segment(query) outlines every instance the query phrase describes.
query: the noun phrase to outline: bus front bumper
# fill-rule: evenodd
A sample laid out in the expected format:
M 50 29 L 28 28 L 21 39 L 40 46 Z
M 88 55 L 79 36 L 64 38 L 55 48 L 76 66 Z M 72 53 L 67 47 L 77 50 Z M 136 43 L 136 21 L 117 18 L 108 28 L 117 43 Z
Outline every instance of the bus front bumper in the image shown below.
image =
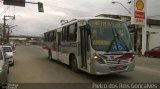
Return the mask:
M 94 64 L 91 68 L 91 74 L 98 75 L 102 75 L 116 73 L 127 72 L 134 71 L 135 63 L 133 62 L 129 62 L 131 63 L 121 64 L 114 64 L 110 65 L 104 64 L 94 63 Z M 118 66 L 122 66 L 122 68 L 118 69 L 117 70 Z

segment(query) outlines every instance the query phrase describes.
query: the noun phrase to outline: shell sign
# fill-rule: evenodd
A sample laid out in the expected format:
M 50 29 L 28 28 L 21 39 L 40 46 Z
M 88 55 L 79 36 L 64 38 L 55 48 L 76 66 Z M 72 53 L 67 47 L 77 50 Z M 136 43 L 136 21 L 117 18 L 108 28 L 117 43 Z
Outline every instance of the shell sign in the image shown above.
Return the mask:
M 132 7 L 133 5 L 132 10 L 133 8 L 132 12 L 132 24 L 136 24 L 143 25 L 145 24 L 145 0 L 132 0 L 133 3 L 131 4 L 133 4 Z
M 142 0 L 138 0 L 136 3 L 136 6 L 137 10 L 143 10 L 144 8 L 144 4 Z

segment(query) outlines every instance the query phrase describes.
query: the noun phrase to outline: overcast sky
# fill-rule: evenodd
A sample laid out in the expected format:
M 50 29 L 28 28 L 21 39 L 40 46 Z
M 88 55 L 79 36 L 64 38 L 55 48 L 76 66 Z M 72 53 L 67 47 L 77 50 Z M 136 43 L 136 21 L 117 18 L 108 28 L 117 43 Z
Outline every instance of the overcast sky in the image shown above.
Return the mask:
M 12 34 L 25 35 L 35 35 L 37 36 L 42 34 L 48 30 L 54 29 L 56 27 L 60 24 L 60 20 L 64 19 L 69 20 L 81 17 L 88 17 L 95 16 L 99 14 L 106 14 L 125 15 L 131 15 L 119 4 L 113 4 L 110 2 L 115 1 L 120 2 L 126 7 L 129 9 L 130 9 L 130 4 L 127 4 L 128 1 L 131 1 L 129 0 L 25 0 L 27 1 L 38 2 L 42 2 L 44 6 L 44 13 L 42 13 L 38 12 L 38 5 L 34 4 L 27 4 L 27 2 L 25 7 L 11 6 L 3 5 L 3 4 L 2 0 L 0 0 L 0 18 L 1 18 L 0 22 L 3 23 L 3 21 L 2 19 L 4 15 L 14 15 L 17 17 L 16 18 L 13 22 L 11 19 L 6 22 L 7 24 L 12 25 L 19 25 L 15 27 L 14 28 Z M 160 0 L 147 0 L 147 16 L 151 16 L 160 15 Z M 4 13 L 2 13 L 5 9 L 6 7 L 7 9 L 8 10 Z M 155 18 L 160 19 L 160 16 L 157 16 L 153 18 Z

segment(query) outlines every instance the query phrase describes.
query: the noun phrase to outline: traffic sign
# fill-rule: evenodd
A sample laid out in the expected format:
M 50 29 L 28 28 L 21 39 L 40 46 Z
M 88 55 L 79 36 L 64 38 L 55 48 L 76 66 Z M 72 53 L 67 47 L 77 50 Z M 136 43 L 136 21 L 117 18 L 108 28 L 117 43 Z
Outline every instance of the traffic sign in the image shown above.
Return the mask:
M 38 3 L 38 11 L 40 12 L 44 12 L 43 5 L 43 3 L 39 2 Z
M 4 0 L 3 3 L 4 5 L 8 5 L 21 6 L 25 7 L 25 0 Z

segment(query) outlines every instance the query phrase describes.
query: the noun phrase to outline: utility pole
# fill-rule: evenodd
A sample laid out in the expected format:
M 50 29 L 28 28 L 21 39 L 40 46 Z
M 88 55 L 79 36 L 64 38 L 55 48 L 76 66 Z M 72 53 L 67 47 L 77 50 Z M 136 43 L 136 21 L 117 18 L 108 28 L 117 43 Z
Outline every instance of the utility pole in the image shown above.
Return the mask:
M 6 17 L 13 17 L 11 18 L 15 19 L 15 15 L 13 16 L 5 16 L 4 14 L 4 18 L 3 21 L 4 19 L 3 30 L 3 43 L 7 42 L 6 41 L 6 19 L 7 21 Z M 9 29 L 8 28 L 8 30 L 9 30 Z M 8 43 L 8 40 L 7 41 Z
M 6 28 L 5 30 L 6 22 L 6 18 L 5 17 L 7 16 L 4 16 L 4 20 L 3 29 L 3 43 L 5 42 L 5 38 Z
M 8 24 L 7 26 L 8 30 L 7 35 L 7 43 L 9 43 L 9 39 L 10 33 L 10 28 Z

